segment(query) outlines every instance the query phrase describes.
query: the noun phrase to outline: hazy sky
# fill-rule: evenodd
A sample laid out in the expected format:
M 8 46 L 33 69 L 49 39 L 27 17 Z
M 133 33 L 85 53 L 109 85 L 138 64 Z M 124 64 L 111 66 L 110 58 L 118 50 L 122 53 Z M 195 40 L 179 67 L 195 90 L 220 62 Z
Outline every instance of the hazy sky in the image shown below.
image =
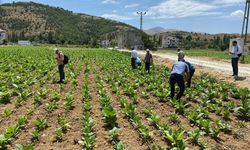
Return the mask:
M 123 22 L 129 24 L 138 28 L 140 28 L 140 19 L 136 12 L 148 12 L 144 17 L 143 29 L 146 30 L 155 27 L 159 26 L 168 29 L 176 29 L 188 31 L 197 31 L 211 33 L 241 33 L 242 28 L 245 5 L 246 0 L 34 0 L 34 2 L 56 6 L 78 13 L 83 13 L 96 16 L 99 16 Z M 5 3 L 12 3 L 14 0 L 1 0 Z

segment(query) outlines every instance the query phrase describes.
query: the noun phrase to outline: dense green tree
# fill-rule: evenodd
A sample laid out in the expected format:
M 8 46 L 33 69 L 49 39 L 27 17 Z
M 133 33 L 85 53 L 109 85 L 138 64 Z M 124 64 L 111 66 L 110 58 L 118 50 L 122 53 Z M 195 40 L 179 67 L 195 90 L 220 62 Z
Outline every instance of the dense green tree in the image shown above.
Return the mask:
M 49 44 L 54 44 L 53 41 L 53 32 L 49 32 L 48 35 L 48 40 Z
M 189 41 L 193 40 L 192 39 L 192 36 L 190 35 L 189 35 L 185 38 Z
M 158 39 L 158 45 L 161 46 L 162 44 L 162 35 L 160 35 Z
M 111 46 L 114 47 L 118 45 L 117 41 L 111 41 Z
M 8 39 L 4 39 L 3 42 L 4 45 L 7 45 L 8 43 Z
M 61 38 L 60 41 L 62 45 L 64 45 L 66 41 L 65 38 Z
M 92 41 L 92 46 L 94 47 L 98 45 L 97 39 L 94 38 Z

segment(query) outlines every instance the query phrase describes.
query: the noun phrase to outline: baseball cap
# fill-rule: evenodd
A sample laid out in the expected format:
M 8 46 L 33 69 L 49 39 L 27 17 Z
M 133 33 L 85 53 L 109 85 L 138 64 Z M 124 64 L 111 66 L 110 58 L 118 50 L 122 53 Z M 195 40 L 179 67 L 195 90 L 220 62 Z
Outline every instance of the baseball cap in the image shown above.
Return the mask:
M 146 51 L 149 51 L 149 49 L 146 49 Z
M 185 52 L 181 51 L 179 52 L 178 53 L 179 59 L 183 59 L 184 57 L 184 53 Z
M 55 48 L 54 51 L 55 54 L 58 49 L 56 48 Z

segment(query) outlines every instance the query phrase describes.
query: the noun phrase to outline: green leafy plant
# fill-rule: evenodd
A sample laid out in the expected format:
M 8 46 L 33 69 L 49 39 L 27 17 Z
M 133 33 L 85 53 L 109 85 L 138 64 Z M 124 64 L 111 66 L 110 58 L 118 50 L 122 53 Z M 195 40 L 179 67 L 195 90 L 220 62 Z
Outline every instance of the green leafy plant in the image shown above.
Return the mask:
M 24 145 L 17 144 L 15 145 L 18 149 L 19 150 L 34 150 L 34 149 L 33 145 L 24 146 Z
M 206 133 L 209 133 L 210 131 L 210 120 L 202 119 L 200 119 L 198 123 L 202 128 L 203 129 L 204 129 Z
M 33 142 L 41 140 L 40 139 L 39 131 L 38 130 L 34 130 L 34 132 L 29 134 L 32 136 L 32 140 Z
M 174 123 L 177 123 L 178 121 L 178 113 L 170 113 L 169 116 L 170 121 Z
M 149 94 L 145 92 L 141 92 L 141 95 L 144 97 L 142 98 L 146 98 L 145 99 L 149 97 Z
M 231 113 L 227 110 L 224 110 L 223 115 L 224 118 L 227 119 L 229 118 L 230 114 Z
M 128 101 L 129 100 L 122 98 L 120 100 L 120 105 L 122 108 L 126 108 L 125 107 L 128 103 Z
M 57 101 L 53 101 L 53 102 L 46 103 L 47 109 L 46 107 L 46 111 L 51 112 L 53 110 L 58 108 L 59 107 L 56 102 Z
M 195 123 L 203 116 L 203 113 L 199 113 L 199 115 L 196 111 L 192 111 L 190 115 L 188 116 L 191 121 Z
M 27 115 L 23 116 L 19 117 L 21 118 L 17 118 L 17 125 L 21 128 L 23 128 L 26 121 L 27 121 L 28 117 Z
M 142 136 L 144 136 L 147 141 L 150 142 L 151 141 L 151 137 L 153 134 L 153 132 L 149 132 L 149 130 L 147 126 L 141 126 L 143 127 L 139 128 L 139 130 Z
M 11 109 L 7 109 L 3 112 L 5 113 L 2 113 L 3 118 L 4 117 L 7 117 L 11 115 L 12 113 L 12 109 L 10 108 Z
M 84 141 L 85 149 L 83 150 L 92 150 L 92 148 L 96 145 L 94 144 L 95 140 L 95 135 L 91 135 L 93 136 L 86 136 L 82 138 Z
M 213 127 L 211 131 L 210 132 L 212 133 L 210 133 L 213 137 L 218 138 L 219 138 L 220 130 L 218 127 Z
M 39 131 L 43 129 L 47 126 L 46 121 L 48 120 L 45 118 L 43 119 L 37 118 L 36 121 L 33 122 Z
M 241 128 L 245 126 L 244 125 L 245 121 L 239 120 L 238 119 L 238 124 Z
M 165 147 L 158 146 L 158 149 L 154 144 L 152 147 L 152 150 L 167 150 L 167 148 Z
M 62 139 L 64 135 L 62 129 L 63 128 L 56 128 L 54 132 L 56 134 L 56 138 L 57 140 L 61 140 Z
M 109 133 L 109 139 L 112 141 L 116 141 L 114 142 L 118 141 L 119 132 L 123 129 L 122 128 L 118 128 L 114 127 L 113 129 L 109 131 L 110 135 Z
M 153 113 L 149 116 L 151 117 L 146 119 L 152 124 L 157 126 L 161 120 L 161 118 L 154 113 Z
M 133 103 L 136 104 L 139 102 L 139 98 L 136 94 L 132 99 Z
M 55 100 L 59 100 L 60 92 L 56 90 L 55 90 L 52 95 L 52 99 Z
M 185 102 L 182 100 L 180 100 L 179 103 L 176 103 L 175 107 L 178 112 L 180 113 L 184 113 L 185 108 L 189 105 L 189 104 Z
M 125 148 L 125 147 L 122 141 L 118 142 L 117 144 L 115 144 L 113 148 L 115 149 L 113 150 L 129 150 L 130 148 L 131 147 Z
M 192 142 L 197 143 L 199 143 L 200 139 L 200 136 L 205 135 L 203 134 L 207 134 L 205 132 L 201 132 L 198 127 L 193 131 L 188 131 L 187 133 L 192 141 Z
M 163 137 L 169 140 L 171 143 L 172 141 L 172 146 L 175 147 L 180 148 L 178 149 L 182 149 L 184 148 L 185 150 L 185 143 L 188 139 L 189 138 L 185 139 L 184 140 L 183 135 L 185 131 L 184 131 L 180 128 L 177 130 L 172 131 L 172 129 L 171 129 L 166 132 L 165 131 L 166 135 Z
M 110 106 L 111 107 L 107 107 L 103 108 L 102 112 L 105 120 L 107 124 L 111 126 L 112 127 L 114 127 L 116 123 L 117 118 L 117 114 L 115 110 Z
M 235 108 L 235 110 L 233 111 L 237 112 L 244 117 L 248 117 L 250 113 L 250 102 L 249 104 L 248 100 L 244 99 L 246 100 L 242 100 L 242 104 L 241 107 Z
M 0 103 L 1 103 L 5 104 L 10 103 L 10 99 L 11 95 L 9 92 L 0 92 Z
M 72 123 L 68 122 L 67 124 L 67 121 L 65 117 L 64 116 L 62 117 L 58 117 L 56 118 L 58 122 L 59 125 L 61 126 L 62 130 L 69 130 L 71 128 L 70 124 Z
M 4 131 L 4 135 L 10 135 L 10 137 L 14 137 L 18 132 L 20 129 L 20 127 L 16 124 L 12 126 L 10 126 Z
M 0 135 L 0 149 L 4 149 L 6 147 L 6 143 L 7 144 L 12 140 L 13 140 L 12 136 L 14 135 L 11 134 L 2 134 L 4 135 Z
M 27 109 L 28 114 L 31 115 L 33 113 L 34 109 L 35 108 L 29 108 L 31 109 Z
M 41 105 L 42 103 L 42 98 L 40 96 L 36 95 L 35 94 L 34 100 L 36 104 Z

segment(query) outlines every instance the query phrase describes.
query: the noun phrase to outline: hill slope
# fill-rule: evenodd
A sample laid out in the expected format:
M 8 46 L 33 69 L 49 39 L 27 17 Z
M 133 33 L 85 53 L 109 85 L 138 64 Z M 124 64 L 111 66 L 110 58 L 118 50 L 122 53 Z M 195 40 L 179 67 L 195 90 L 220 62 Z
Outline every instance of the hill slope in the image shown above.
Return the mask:
M 20 2 L 16 3 L 14 2 L 10 4 L 4 4 L 0 6 L 0 29 L 3 29 L 7 31 L 7 36 L 15 36 L 19 38 L 30 37 L 42 39 L 46 40 L 49 32 L 52 32 L 53 40 L 57 40 L 61 38 L 70 39 L 74 40 L 85 37 L 94 38 L 99 38 L 103 37 L 111 39 L 115 38 L 117 32 L 130 29 L 137 30 L 136 28 L 121 22 L 111 20 L 84 14 L 73 13 L 72 11 L 65 10 L 61 8 L 57 7 L 53 7 L 46 5 L 36 3 L 32 2 Z

